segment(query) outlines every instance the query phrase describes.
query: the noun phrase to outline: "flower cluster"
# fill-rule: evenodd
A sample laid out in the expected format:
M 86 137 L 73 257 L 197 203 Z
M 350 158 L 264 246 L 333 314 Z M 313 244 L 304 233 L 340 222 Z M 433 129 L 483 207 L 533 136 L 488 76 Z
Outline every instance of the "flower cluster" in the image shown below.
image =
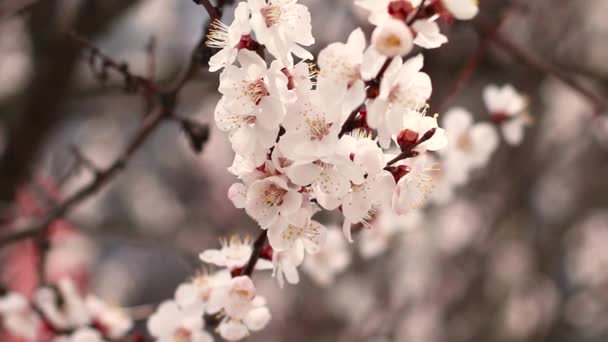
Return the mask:
M 7 332 L 26 341 L 81 342 L 97 342 L 114 341 L 126 337 L 133 327 L 133 323 L 130 317 L 121 309 L 107 304 L 95 296 L 90 294 L 83 298 L 72 282 L 65 277 L 55 285 L 42 287 L 37 289 L 31 301 L 20 293 L 14 292 L 7 292 L 0 296 L 0 321 Z
M 190 281 L 179 286 L 176 291 L 174 299 L 163 302 L 148 321 L 148 329 L 151 335 L 161 341 L 171 341 L 202 342 L 213 341 L 212 336 L 204 330 L 205 326 L 204 316 L 211 317 L 217 321 L 217 333 L 223 338 L 229 341 L 238 341 L 249 335 L 251 331 L 257 331 L 263 329 L 270 320 L 270 313 L 265 304 L 264 298 L 256 294 L 256 288 L 248 276 L 233 276 L 226 270 L 221 270 L 213 274 L 202 274 L 195 277 Z
M 409 53 L 414 43 L 427 48 L 437 47 L 446 41 L 432 17 L 450 7 L 442 3 L 427 4 L 395 1 L 379 6 L 363 1 L 358 4 L 370 10 L 370 21 L 378 26 L 374 32 L 369 47 L 361 28 L 352 32 L 345 43 L 333 43 L 321 51 L 317 59 L 318 71 L 306 62 L 313 57 L 302 46 L 314 44 L 308 9 L 295 1 L 249 1 L 237 5 L 234 23 L 228 26 L 216 21 L 209 40 L 209 45 L 221 49 L 210 61 L 212 71 L 222 69 L 219 91 L 223 95 L 215 110 L 216 123 L 220 129 L 227 132 L 236 155 L 230 171 L 241 180 L 229 189 L 229 197 L 237 208 L 243 208 L 266 231 L 273 250 L 273 264 L 279 281 L 298 282 L 297 269 L 306 255 L 318 253 L 326 240 L 327 228 L 311 217 L 320 210 L 338 210 L 343 214 L 343 233 L 351 241 L 351 227 L 358 225 L 369 226 L 381 211 L 390 211 L 402 215 L 422 205 L 434 186 L 428 173 L 434 170 L 434 163 L 426 154 L 430 151 L 439 151 L 447 145 L 446 135 L 434 116 L 427 116 L 427 101 L 432 91 L 430 77 L 422 71 L 424 56 L 418 55 L 404 60 L 402 56 Z M 264 47 L 275 58 L 269 65 L 264 57 Z M 209 251 L 206 260 L 219 266 L 227 266 L 211 260 Z M 293 57 L 302 59 L 297 64 Z
M 465 109 L 460 107 L 453 108 L 443 115 L 442 122 L 448 138 L 451 143 L 439 154 L 441 167 L 440 190 L 434 194 L 433 198 L 437 203 L 442 203 L 452 198 L 455 188 L 464 184 L 468 181 L 472 172 L 485 166 L 498 147 L 500 139 L 495 126 L 498 126 L 504 137 L 505 142 L 510 145 L 519 145 L 523 139 L 525 126 L 531 124 L 532 120 L 528 112 L 527 100 L 510 85 L 499 86 L 489 85 L 484 89 L 483 97 L 487 110 L 487 121 L 474 122 L 473 115 Z
M 231 25 L 214 20 L 207 44 L 219 51 L 210 60 L 210 71 L 221 71 L 219 90 L 222 96 L 214 110 L 216 125 L 227 134 L 236 156 L 229 171 L 239 179 L 228 191 L 228 198 L 258 223 L 262 233 L 256 241 L 234 237 L 221 242 L 221 248 L 202 251 L 200 260 L 219 268 L 215 273 L 200 275 L 178 287 L 174 299 L 162 304 L 148 322 L 148 331 L 159 340 L 208 341 L 212 337 L 203 328 L 211 323 L 223 340 L 238 341 L 267 325 L 271 315 L 250 278 L 252 270 L 272 270 L 280 286 L 299 283 L 299 266 L 321 285 L 329 284 L 351 261 L 346 241 L 352 242 L 353 231 L 361 235 L 359 247 L 363 257 L 372 257 L 381 253 L 397 233 L 418 225 L 423 218 L 420 210 L 439 183 L 454 186 L 463 184 L 470 172 L 486 163 L 498 144 L 496 129 L 488 123 L 473 124 L 472 116 L 461 108 L 446 113 L 443 123 L 450 127 L 447 132 L 438 125 L 437 115 L 427 116 L 432 88 L 430 77 L 423 71 L 424 61 L 422 54 L 407 57 L 415 45 L 428 49 L 436 48 L 447 42 L 437 23 L 438 18 L 468 20 L 478 13 L 477 3 L 471 0 L 357 0 L 356 4 L 369 11 L 369 19 L 375 28 L 369 40 L 359 27 L 343 42 L 332 43 L 320 52 L 314 66 L 312 54 L 304 48 L 314 43 L 309 10 L 295 0 L 249 0 L 238 3 Z M 521 117 L 526 103 L 512 88 L 489 87 L 485 96 L 492 121 L 502 126 L 507 141 L 514 143 L 521 139 Z M 337 213 L 341 218 L 342 230 L 327 227 L 314 217 L 321 211 Z M 439 164 L 458 174 L 448 177 L 441 174 Z

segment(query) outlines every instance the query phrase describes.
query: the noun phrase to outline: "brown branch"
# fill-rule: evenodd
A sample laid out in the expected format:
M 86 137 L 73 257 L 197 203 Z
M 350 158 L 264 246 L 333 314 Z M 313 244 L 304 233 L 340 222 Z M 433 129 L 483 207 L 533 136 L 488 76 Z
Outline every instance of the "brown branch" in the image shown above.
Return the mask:
M 12 1 L 6 1 L 0 5 L 0 21 L 10 18 L 16 15 L 22 14 L 36 4 L 37 0 L 14 0 Z
M 252 251 L 250 255 L 249 259 L 245 267 L 240 275 L 251 276 L 260 257 L 263 250 L 266 245 L 267 239 L 267 229 L 262 230 L 254 242 L 252 247 Z
M 18 187 L 24 184 L 30 176 L 31 169 L 49 135 L 68 115 L 62 109 L 62 104 L 72 85 L 72 79 L 75 73 L 80 48 L 71 42 L 65 35 L 57 17 L 63 14 L 58 7 L 62 3 L 57 1 L 41 1 L 32 7 L 28 17 L 32 47 L 32 58 L 34 62 L 31 73 L 32 76 L 24 93 L 23 107 L 13 113 L 7 113 L 8 119 L 7 129 L 8 137 L 4 153 L 0 158 L 0 211 L 10 210 Z M 104 31 L 115 18 L 137 2 L 133 0 L 91 0 L 83 3 L 72 22 L 66 23 L 87 36 L 95 36 Z
M 197 60 L 192 58 L 184 74 L 176 81 L 176 85 L 168 91 L 161 91 L 155 83 L 145 78 L 134 75 L 107 55 L 101 55 L 112 68 L 116 68 L 122 74 L 132 78 L 160 97 L 160 103 L 144 116 L 144 123 L 119 157 L 107 168 L 96 173 L 95 178 L 90 182 L 82 187 L 47 214 L 45 218 L 35 225 L 12 232 L 0 238 L 0 248 L 15 242 L 35 236 L 44 231 L 56 220 L 65 216 L 76 206 L 96 193 L 114 178 L 125 167 L 132 156 L 144 143 L 161 122 L 174 116 L 174 110 L 177 104 L 177 95 L 185 85 L 193 76 L 196 69 Z M 89 41 L 76 34 L 70 34 L 80 43 L 91 49 L 95 49 L 97 55 L 102 53 L 94 46 L 90 45 Z M 198 44 L 193 50 L 193 57 L 200 48 Z M 201 40 L 206 36 L 207 32 L 205 31 Z M 213 17 L 212 11 L 209 16 Z
M 140 86 L 144 88 L 147 92 L 152 93 L 159 91 L 157 84 L 151 79 L 135 74 L 130 71 L 127 63 L 123 62 L 118 62 L 103 52 L 88 39 L 74 31 L 69 31 L 68 36 L 79 45 L 82 49 L 90 53 L 89 64 L 96 77 L 102 81 L 104 81 L 107 76 L 107 69 L 111 69 L 118 73 L 124 78 L 125 84 L 125 88 L 128 90 L 136 90 Z M 98 59 L 101 65 L 101 70 L 97 71 L 94 67 Z M 149 52 L 151 48 L 147 46 L 147 51 Z
M 126 165 L 131 156 L 139 149 L 154 130 L 164 119 L 163 111 L 157 107 L 152 115 L 149 115 L 139 131 L 131 141 L 121 156 L 120 156 L 107 168 L 99 172 L 93 180 L 65 200 L 49 213 L 42 221 L 35 225 L 4 236 L 0 240 L 0 248 L 17 241 L 35 236 L 46 228 L 56 220 L 66 215 L 76 206 L 97 192 L 106 184 L 114 178 Z
M 462 90 L 471 78 L 477 69 L 482 60 L 487 48 L 487 39 L 482 39 L 476 49 L 471 53 L 466 62 L 462 67 L 457 78 L 451 86 L 446 96 L 442 99 L 440 101 L 438 105 L 438 111 L 441 112 L 446 109 L 446 107 Z

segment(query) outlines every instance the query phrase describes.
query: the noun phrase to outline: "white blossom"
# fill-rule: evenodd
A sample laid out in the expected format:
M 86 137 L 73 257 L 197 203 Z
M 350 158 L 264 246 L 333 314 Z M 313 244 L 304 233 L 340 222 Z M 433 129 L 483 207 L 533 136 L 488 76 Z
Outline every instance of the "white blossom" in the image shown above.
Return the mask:
M 407 174 L 402 177 L 397 183 L 397 188 L 393 195 L 393 208 L 398 215 L 406 214 L 413 209 L 418 209 L 424 205 L 427 198 L 431 194 L 435 187 L 436 180 L 433 178 L 438 166 L 437 162 L 427 154 L 423 154 L 418 157 L 407 159 L 403 164 L 407 166 L 408 170 Z
M 479 10 L 479 0 L 441 0 L 442 4 L 447 11 L 455 18 L 461 20 L 469 20 L 476 16 Z
M 32 308 L 26 297 L 16 292 L 9 292 L 0 298 L 0 321 L 3 328 L 13 336 L 22 338 L 29 341 L 36 341 L 38 338 L 38 329 L 41 322 L 39 317 Z
M 218 20 L 212 22 L 210 31 L 206 42 L 207 46 L 221 50 L 212 56 L 209 61 L 209 71 L 213 72 L 232 64 L 235 61 L 243 39 L 246 41 L 252 38 L 248 35 L 251 31 L 250 16 L 250 12 L 247 3 L 241 1 L 235 9 L 234 14 L 234 20 L 230 26 L 227 26 Z
M 483 92 L 483 98 L 491 116 L 492 120 L 499 124 L 506 142 L 512 145 L 518 145 L 522 142 L 525 126 L 531 123 L 531 119 L 527 111 L 527 102 L 526 98 L 517 92 L 513 86 L 505 84 L 502 88 L 495 85 L 488 85 Z
M 220 240 L 221 246 L 221 250 L 209 249 L 200 253 L 199 257 L 203 262 L 213 264 L 220 267 L 225 267 L 231 270 L 239 269 L 246 265 L 252 252 L 252 242 L 250 238 L 241 239 L 238 235 L 234 235 L 227 240 Z M 257 270 L 272 269 L 272 265 L 269 261 L 261 259 L 256 265 Z
M 285 280 L 290 284 L 298 284 L 300 279 L 299 273 L 297 268 L 302 264 L 305 256 L 303 248 L 294 248 L 273 253 L 273 261 L 274 267 L 273 276 L 276 277 L 278 283 L 281 288 L 284 287 Z
M 325 246 L 318 253 L 307 255 L 302 266 L 305 272 L 317 283 L 321 285 L 326 286 L 333 282 L 336 275 L 344 271 L 351 261 L 349 247 L 342 234 L 337 227 L 331 227 L 327 229 L 327 234 Z
M 377 26 L 392 18 L 404 21 L 407 20 L 413 16 L 417 7 L 421 5 L 422 0 L 356 0 L 355 4 L 370 12 L 369 21 L 373 24 Z
M 417 20 L 412 24 L 412 28 L 416 33 L 414 41 L 414 44 L 427 49 L 432 49 L 437 48 L 449 41 L 445 35 L 441 34 L 439 26 L 436 22 L 428 19 L 424 19 L 422 20 Z
M 270 313 L 266 306 L 264 298 L 256 295 L 256 289 L 251 279 L 247 276 L 238 276 L 230 280 L 225 286 L 219 287 L 212 292 L 209 299 L 210 306 L 215 308 L 215 312 L 220 313 L 223 317 L 217 329 L 220 335 L 225 339 L 229 341 L 238 341 L 248 336 L 250 331 L 258 331 L 264 328 L 270 320 Z
M 293 66 L 293 54 L 303 59 L 313 59 L 312 54 L 300 46 L 309 46 L 315 43 L 315 39 L 312 35 L 311 17 L 307 7 L 297 3 L 297 0 L 247 0 L 251 11 L 251 24 L 256 36 L 260 43 L 265 45 L 269 52 L 285 66 Z
M 91 316 L 86 306 L 85 302 L 70 279 L 64 278 L 58 282 L 56 287 L 42 287 L 36 290 L 34 297 L 35 304 L 41 310 L 45 317 L 55 328 L 62 329 L 67 329 L 76 328 L 87 325 L 91 322 Z
M 290 215 L 300 208 L 302 203 L 302 195 L 290 187 L 285 179 L 279 176 L 273 176 L 255 182 L 250 186 L 247 192 L 246 203 L 246 212 L 259 223 L 261 227 L 265 229 L 276 221 L 279 215 Z
M 172 342 L 176 341 L 185 342 L 209 342 L 213 341 L 212 335 L 203 330 L 204 322 L 203 318 L 204 310 L 203 306 L 198 306 L 186 308 L 181 308 L 175 301 L 169 300 L 164 302 L 158 307 L 156 311 L 149 319 L 147 323 L 147 328 L 151 335 L 156 338 L 158 342 Z
M 389 57 L 403 56 L 412 50 L 414 43 L 414 38 L 410 29 L 403 21 L 394 19 L 389 19 L 375 29 L 372 35 L 372 47 L 382 55 Z
M 126 335 L 133 328 L 133 322 L 132 320 L 125 311 L 118 307 L 109 305 L 100 299 L 93 295 L 88 295 L 85 300 L 86 306 L 96 325 L 100 326 L 103 330 L 104 335 L 112 339 L 118 339 Z
M 325 241 L 326 234 L 326 230 L 325 226 L 316 221 L 311 219 L 311 214 L 309 210 L 303 208 L 288 216 L 282 216 L 268 229 L 268 238 L 274 252 L 279 252 L 294 248 L 303 248 L 309 253 L 317 253 L 322 247 Z
M 498 137 L 495 128 L 489 123 L 484 122 L 474 123 L 472 115 L 462 108 L 453 108 L 442 117 L 443 121 L 443 128 L 445 129 L 447 138 L 451 143 L 444 149 L 440 151 L 442 156 L 442 162 L 448 171 L 445 176 L 450 181 L 458 185 L 465 183 L 468 179 L 471 170 L 484 166 L 498 146 Z
M 429 76 L 425 73 L 420 71 L 423 65 L 423 59 L 422 55 L 417 55 L 403 63 L 400 57 L 394 58 L 387 68 L 380 85 L 380 95 L 375 99 L 370 101 L 368 105 L 367 121 L 370 127 L 377 129 L 380 143 L 382 147 L 386 148 L 389 146 L 391 137 L 399 132 L 403 127 L 403 121 L 404 113 L 416 112 L 423 108 L 431 94 L 432 90 L 431 82 Z

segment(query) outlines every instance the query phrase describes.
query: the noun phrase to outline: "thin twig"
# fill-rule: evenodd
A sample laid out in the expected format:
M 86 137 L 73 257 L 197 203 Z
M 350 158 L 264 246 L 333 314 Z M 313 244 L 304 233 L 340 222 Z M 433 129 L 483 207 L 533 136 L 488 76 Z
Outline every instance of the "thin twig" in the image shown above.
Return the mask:
M 107 67 L 122 75 L 125 81 L 125 85 L 127 88 L 140 86 L 150 92 L 154 93 L 159 91 L 159 88 L 154 81 L 143 76 L 132 73 L 129 69 L 128 64 L 121 62 L 115 60 L 103 52 L 88 39 L 74 31 L 68 32 L 68 36 L 81 46 L 83 49 L 88 50 L 91 55 L 90 61 L 91 67 L 94 67 L 95 59 L 101 59 L 101 73 L 95 75 L 99 78 L 105 77 L 105 71 Z

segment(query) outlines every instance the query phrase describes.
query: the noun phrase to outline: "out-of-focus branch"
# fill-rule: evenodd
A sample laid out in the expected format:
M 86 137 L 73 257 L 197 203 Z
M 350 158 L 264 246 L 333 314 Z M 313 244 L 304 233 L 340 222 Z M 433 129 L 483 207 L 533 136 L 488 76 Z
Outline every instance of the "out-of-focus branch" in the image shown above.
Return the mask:
M 24 106 L 19 114 L 13 114 L 7 121 L 8 138 L 4 153 L 0 159 L 0 210 L 5 212 L 12 204 L 17 188 L 29 178 L 31 168 L 49 134 L 60 124 L 67 115 L 61 111 L 62 103 L 70 88 L 80 50 L 62 31 L 58 24 L 63 2 L 52 0 L 44 0 L 32 7 L 29 23 L 33 49 L 33 60 L 32 77 L 25 91 Z M 76 30 L 87 36 L 94 36 L 104 31 L 115 18 L 138 1 L 134 0 L 92 0 L 84 2 L 78 11 L 73 22 L 69 23 Z
M 105 60 L 109 67 L 116 69 L 122 74 L 132 78 L 146 87 L 160 98 L 158 105 L 153 107 L 152 111 L 144 116 L 144 123 L 127 146 L 122 154 L 107 168 L 96 172 L 94 179 L 89 183 L 85 185 L 61 203 L 42 220 L 38 223 L 30 227 L 24 228 L 0 238 L 0 248 L 17 241 L 35 236 L 46 229 L 52 222 L 66 215 L 76 206 L 99 191 L 104 186 L 108 183 L 124 168 L 131 157 L 143 144 L 160 123 L 167 119 L 172 119 L 183 123 L 184 119 L 174 117 L 174 111 L 177 104 L 178 94 L 192 77 L 197 69 L 197 59 L 192 57 L 186 71 L 168 91 L 163 91 L 153 82 L 145 78 L 131 74 L 127 69 L 108 56 L 102 53 L 81 36 L 73 36 L 78 42 L 95 51 Z M 198 43 L 193 50 L 193 57 L 202 47 Z M 203 31 L 201 41 L 206 35 L 208 31 Z M 209 16 L 214 16 L 210 11 Z
M 24 12 L 31 8 L 38 0 L 8 0 L 0 3 L 0 21 L 7 19 L 16 15 Z
M 113 70 L 119 74 L 124 78 L 125 86 L 126 90 L 136 90 L 140 87 L 142 87 L 148 92 L 158 92 L 159 90 L 157 85 L 151 79 L 132 73 L 129 69 L 129 64 L 122 62 L 118 62 L 98 49 L 91 41 L 74 31 L 69 31 L 68 36 L 78 44 L 79 44 L 82 49 L 90 53 L 89 60 L 89 65 L 100 81 L 104 81 L 107 76 L 107 69 Z M 98 72 L 96 69 L 96 64 L 100 64 Z
M 522 64 L 528 67 L 548 75 L 554 76 L 575 91 L 588 100 L 594 109 L 594 114 L 596 115 L 607 109 L 608 105 L 607 101 L 588 89 L 577 80 L 569 75 L 563 72 L 554 66 L 531 54 L 515 43 L 499 31 L 485 25 L 479 24 L 476 28 L 482 37 L 487 37 L 488 41 L 498 47 Z
M 117 158 L 109 167 L 99 172 L 91 182 L 81 188 L 65 200 L 54 209 L 40 222 L 33 226 L 18 231 L 8 235 L 0 239 L 0 248 L 9 244 L 23 239 L 32 237 L 44 230 L 54 221 L 64 216 L 77 205 L 94 194 L 115 177 L 126 165 L 131 156 L 139 149 L 154 130 L 164 119 L 164 113 L 158 106 L 152 115 L 147 116 L 146 120 L 138 132 L 128 145 L 122 155 Z

